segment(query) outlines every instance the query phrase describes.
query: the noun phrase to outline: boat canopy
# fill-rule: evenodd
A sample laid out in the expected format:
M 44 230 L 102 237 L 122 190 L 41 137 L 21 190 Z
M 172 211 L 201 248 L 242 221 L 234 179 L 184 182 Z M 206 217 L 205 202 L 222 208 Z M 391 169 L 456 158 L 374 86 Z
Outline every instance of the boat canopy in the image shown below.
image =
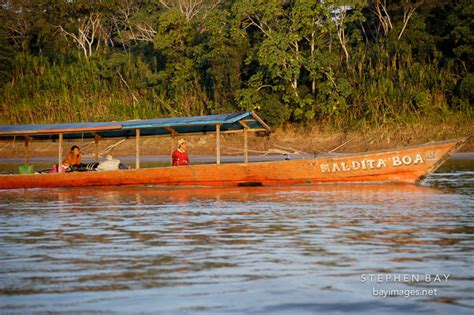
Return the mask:
M 58 140 L 60 133 L 64 139 L 73 139 L 116 138 L 128 138 L 138 136 L 172 136 L 180 134 L 203 134 L 215 132 L 219 129 L 220 133 L 240 132 L 244 130 L 249 131 L 258 131 L 271 132 L 270 127 L 257 115 L 253 112 L 240 112 L 238 113 L 213 115 L 176 118 L 164 118 L 141 120 L 132 120 L 117 122 L 96 122 L 74 123 L 48 124 L 10 125 L 0 125 L 0 140 L 28 139 L 35 140 Z

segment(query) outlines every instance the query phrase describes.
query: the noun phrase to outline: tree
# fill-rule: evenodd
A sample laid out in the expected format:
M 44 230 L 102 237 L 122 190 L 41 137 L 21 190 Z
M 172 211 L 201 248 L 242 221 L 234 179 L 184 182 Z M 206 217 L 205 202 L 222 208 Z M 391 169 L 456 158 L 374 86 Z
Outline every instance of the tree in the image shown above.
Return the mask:
M 262 89 L 267 87 L 284 94 L 287 103 L 291 103 L 300 98 L 298 90 L 303 59 L 302 58 L 300 46 L 302 38 L 301 34 L 294 30 L 291 20 L 292 18 L 291 6 L 285 6 L 288 4 L 277 0 L 265 1 L 261 0 L 257 1 L 243 0 L 234 2 L 233 11 L 236 16 L 237 27 L 242 31 L 242 35 L 257 40 L 250 44 L 254 44 L 254 53 L 249 56 L 249 58 L 254 58 L 260 66 L 254 75 L 256 79 L 250 79 L 249 83 L 262 85 L 258 86 L 247 86 L 257 92 L 263 93 Z
M 98 51 L 101 46 L 114 46 L 114 41 L 112 38 L 113 28 L 117 25 L 113 23 L 112 17 L 120 5 L 120 2 L 94 0 L 95 1 L 78 0 L 76 1 L 70 1 L 66 3 L 60 1 L 53 4 L 50 8 L 54 8 L 59 15 L 59 19 L 53 19 L 58 22 L 56 27 L 65 38 L 66 42 L 71 43 L 79 49 L 86 58 L 90 58 L 95 51 Z
M 188 22 L 199 15 L 201 19 L 205 19 L 208 14 L 216 7 L 221 3 L 221 0 L 159 0 L 160 4 L 168 10 L 176 9 L 185 17 Z
M 77 19 L 78 23 L 74 25 L 70 31 L 66 30 L 63 26 L 59 25 L 58 27 L 67 40 L 71 39 L 83 52 L 84 56 L 88 58 L 92 56 L 93 51 L 99 49 L 101 41 L 105 41 L 103 34 L 102 26 L 103 14 L 98 12 L 89 12 L 88 14 Z
M 293 8 L 293 15 L 294 27 L 302 36 L 307 45 L 309 45 L 309 51 L 306 55 L 303 66 L 309 73 L 311 81 L 311 90 L 313 95 L 316 95 L 316 82 L 324 73 L 322 59 L 323 51 L 329 47 L 330 34 L 334 32 L 334 23 L 332 23 L 332 18 L 330 10 L 330 6 L 319 1 L 311 0 L 298 0 Z
M 2 1 L 1 7 L 8 16 L 4 21 L 5 23 L 5 29 L 7 38 L 14 43 L 23 51 L 27 51 L 34 27 L 35 18 L 34 17 L 35 14 L 30 1 L 24 0 L 19 0 L 17 1 Z
M 241 66 L 244 60 L 246 50 L 248 49 L 248 43 L 243 37 L 239 35 L 237 30 L 231 26 L 231 18 L 230 9 L 224 7 L 218 7 L 211 11 L 204 20 L 200 23 L 196 41 L 199 43 L 196 47 L 194 54 L 195 59 L 201 74 L 201 81 L 203 86 L 206 90 L 209 100 L 207 107 L 212 113 L 230 112 L 235 110 L 235 91 L 240 89 L 242 83 L 241 72 Z
M 14 67 L 14 63 L 16 51 L 13 47 L 8 41 L 5 35 L 5 31 L 0 28 L 0 88 L 12 78 Z M 2 20 L 0 17 L 0 21 Z
M 408 25 L 408 24 L 414 13 L 424 2 L 424 0 L 400 0 L 396 1 L 376 0 L 371 0 L 369 5 L 372 11 L 377 18 L 378 22 L 377 33 L 378 38 L 380 35 L 380 29 L 384 30 L 382 35 L 387 36 L 395 28 L 398 33 L 397 39 L 400 40 Z M 396 19 L 401 20 L 397 23 L 401 26 L 397 27 L 396 28 Z
M 117 14 L 112 15 L 111 17 L 121 41 L 124 45 L 130 42 L 144 42 L 153 43 L 157 34 L 157 26 L 159 17 L 162 12 L 159 4 L 154 1 L 125 0 L 120 2 L 116 9 Z

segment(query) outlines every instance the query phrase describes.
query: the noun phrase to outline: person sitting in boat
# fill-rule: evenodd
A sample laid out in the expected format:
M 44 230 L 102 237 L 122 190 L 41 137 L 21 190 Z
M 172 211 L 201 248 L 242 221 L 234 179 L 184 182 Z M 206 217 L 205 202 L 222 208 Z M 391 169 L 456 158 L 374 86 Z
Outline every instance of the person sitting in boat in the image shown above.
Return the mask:
M 186 150 L 186 147 L 187 143 L 184 139 L 180 139 L 179 141 L 178 139 L 178 149 L 173 152 L 172 155 L 172 166 L 185 166 L 189 164 L 188 154 Z
M 61 170 L 62 172 L 66 172 L 70 171 L 72 166 L 75 165 L 79 165 L 81 164 L 81 160 L 80 149 L 77 145 L 73 145 L 63 161 L 61 165 Z M 57 173 L 58 171 L 58 164 L 55 164 L 52 170 L 52 173 Z

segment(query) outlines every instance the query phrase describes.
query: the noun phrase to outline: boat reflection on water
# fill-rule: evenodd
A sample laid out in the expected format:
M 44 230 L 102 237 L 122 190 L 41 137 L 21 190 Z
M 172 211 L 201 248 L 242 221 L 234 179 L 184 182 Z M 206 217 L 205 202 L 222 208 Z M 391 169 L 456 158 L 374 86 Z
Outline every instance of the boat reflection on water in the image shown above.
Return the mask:
M 114 204 L 119 205 L 123 202 L 129 203 L 134 201 L 138 204 L 142 203 L 143 198 L 165 203 L 173 202 L 178 203 L 186 203 L 194 200 L 205 199 L 228 201 L 259 201 L 261 197 L 268 198 L 274 202 L 290 202 L 303 201 L 299 199 L 312 194 L 322 194 L 327 198 L 345 201 L 357 199 L 373 201 L 396 198 L 406 199 L 406 194 L 412 194 L 421 198 L 425 193 L 443 193 L 443 191 L 418 185 L 402 184 L 322 184 L 318 185 L 262 187 L 176 187 L 142 186 L 96 187 L 79 188 L 33 189 L 4 190 L 0 192 L 0 198 L 16 200 L 26 199 L 36 202 L 58 200 L 58 201 L 83 202 L 89 199 L 100 201 L 100 205 L 107 204 Z M 94 208 L 92 203 L 90 208 L 79 208 L 79 210 L 99 210 L 104 208 Z M 288 199 L 288 194 L 297 197 Z

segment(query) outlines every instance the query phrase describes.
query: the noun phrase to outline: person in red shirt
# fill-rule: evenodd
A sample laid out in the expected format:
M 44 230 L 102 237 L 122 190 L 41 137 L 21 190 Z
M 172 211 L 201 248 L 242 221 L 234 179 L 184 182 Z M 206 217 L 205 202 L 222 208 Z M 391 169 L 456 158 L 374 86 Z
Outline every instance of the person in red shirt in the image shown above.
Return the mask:
M 186 150 L 186 146 L 187 144 L 185 140 L 184 139 L 180 139 L 179 141 L 178 139 L 178 149 L 173 152 L 172 155 L 172 166 L 185 166 L 189 164 L 188 154 Z

